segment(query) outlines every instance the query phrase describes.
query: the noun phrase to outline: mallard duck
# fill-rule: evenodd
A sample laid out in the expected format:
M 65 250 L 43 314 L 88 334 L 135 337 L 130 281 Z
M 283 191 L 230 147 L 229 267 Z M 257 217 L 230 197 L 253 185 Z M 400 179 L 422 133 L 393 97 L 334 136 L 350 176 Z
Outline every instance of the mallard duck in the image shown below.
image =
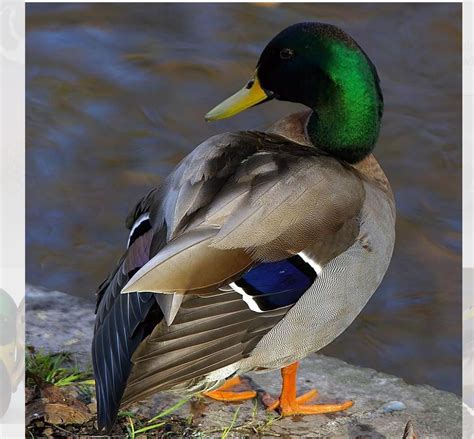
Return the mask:
M 272 99 L 304 104 L 310 110 L 290 115 L 264 131 L 238 131 L 213 136 L 194 149 L 161 184 L 139 202 L 125 221 L 130 230 L 127 248 L 117 266 L 99 288 L 92 353 L 96 382 L 99 427 L 112 428 L 119 408 L 161 391 L 200 392 L 219 400 L 237 400 L 255 397 L 254 391 L 232 392 L 241 373 L 281 369 L 283 382 L 281 396 L 268 404 L 271 409 L 278 409 L 282 415 L 326 413 L 350 408 L 352 400 L 336 404 L 309 404 L 316 391 L 297 397 L 296 380 L 298 361 L 329 344 L 351 324 L 378 287 L 388 267 L 394 246 L 395 205 L 389 182 L 372 153 L 378 137 L 383 110 L 383 100 L 376 69 L 361 47 L 346 33 L 333 25 L 318 23 L 298 23 L 283 30 L 263 49 L 254 74 L 242 89 L 205 115 L 208 121 L 230 117 L 246 109 Z

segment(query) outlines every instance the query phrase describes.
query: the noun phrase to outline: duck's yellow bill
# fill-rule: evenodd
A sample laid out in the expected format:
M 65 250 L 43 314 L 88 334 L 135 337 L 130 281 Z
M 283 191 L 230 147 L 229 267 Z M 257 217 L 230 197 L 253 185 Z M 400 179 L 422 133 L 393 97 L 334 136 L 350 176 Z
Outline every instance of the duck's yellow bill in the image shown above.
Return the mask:
M 263 101 L 271 97 L 261 88 L 258 78 L 255 74 L 246 85 L 239 91 L 215 107 L 205 115 L 206 121 L 212 121 L 230 117 Z

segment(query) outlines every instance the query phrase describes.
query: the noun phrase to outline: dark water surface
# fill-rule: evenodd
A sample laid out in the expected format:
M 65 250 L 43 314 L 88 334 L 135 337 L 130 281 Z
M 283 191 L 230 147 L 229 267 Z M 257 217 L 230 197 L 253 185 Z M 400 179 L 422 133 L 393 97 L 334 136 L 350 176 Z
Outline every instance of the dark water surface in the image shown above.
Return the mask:
M 27 4 L 27 282 L 94 299 L 95 288 L 113 267 L 128 240 L 123 220 L 136 201 L 170 172 L 177 162 L 209 135 L 229 130 L 261 128 L 299 107 L 289 103 L 271 102 L 223 122 L 207 124 L 202 117 L 209 109 L 242 86 L 253 71 L 261 50 L 273 35 L 292 23 L 308 20 L 332 22 L 349 32 L 362 46 L 378 68 L 385 98 L 385 116 L 376 154 L 391 181 L 397 201 L 397 243 L 391 265 L 383 283 L 361 315 L 345 333 L 323 351 L 329 355 L 402 376 L 410 382 L 423 383 L 461 393 L 461 4 L 289 4 L 273 6 L 242 4 L 53 4 L 49 5 Z

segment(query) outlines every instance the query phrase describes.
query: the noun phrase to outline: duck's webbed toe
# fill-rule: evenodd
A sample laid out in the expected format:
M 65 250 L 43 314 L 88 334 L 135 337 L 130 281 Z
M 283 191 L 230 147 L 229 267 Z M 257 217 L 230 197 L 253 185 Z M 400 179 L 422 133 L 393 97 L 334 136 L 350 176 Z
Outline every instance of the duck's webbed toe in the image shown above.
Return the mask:
M 352 401 L 346 401 L 342 403 L 328 404 L 304 404 L 315 398 L 319 393 L 314 389 L 298 397 L 296 395 L 296 379 L 298 364 L 297 362 L 281 369 L 283 381 L 282 389 L 279 399 L 268 401 L 263 400 L 267 406 L 267 410 L 278 410 L 281 416 L 320 414 L 332 413 L 345 410 L 351 407 L 355 403 Z
M 241 380 L 239 376 L 236 376 L 226 381 L 222 386 L 221 385 L 218 389 L 209 391 L 203 393 L 203 395 L 212 399 L 225 402 L 230 402 L 243 401 L 255 398 L 257 395 L 256 391 L 252 390 L 232 390 L 236 387 L 241 387 L 246 384 Z

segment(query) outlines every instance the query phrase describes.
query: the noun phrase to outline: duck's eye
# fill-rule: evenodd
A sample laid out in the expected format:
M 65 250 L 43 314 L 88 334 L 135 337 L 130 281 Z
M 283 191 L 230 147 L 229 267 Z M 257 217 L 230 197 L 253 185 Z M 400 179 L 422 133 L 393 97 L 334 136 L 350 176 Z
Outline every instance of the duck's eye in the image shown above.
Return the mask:
M 283 59 L 289 59 L 293 57 L 294 53 L 293 49 L 285 48 L 280 51 L 280 58 Z

